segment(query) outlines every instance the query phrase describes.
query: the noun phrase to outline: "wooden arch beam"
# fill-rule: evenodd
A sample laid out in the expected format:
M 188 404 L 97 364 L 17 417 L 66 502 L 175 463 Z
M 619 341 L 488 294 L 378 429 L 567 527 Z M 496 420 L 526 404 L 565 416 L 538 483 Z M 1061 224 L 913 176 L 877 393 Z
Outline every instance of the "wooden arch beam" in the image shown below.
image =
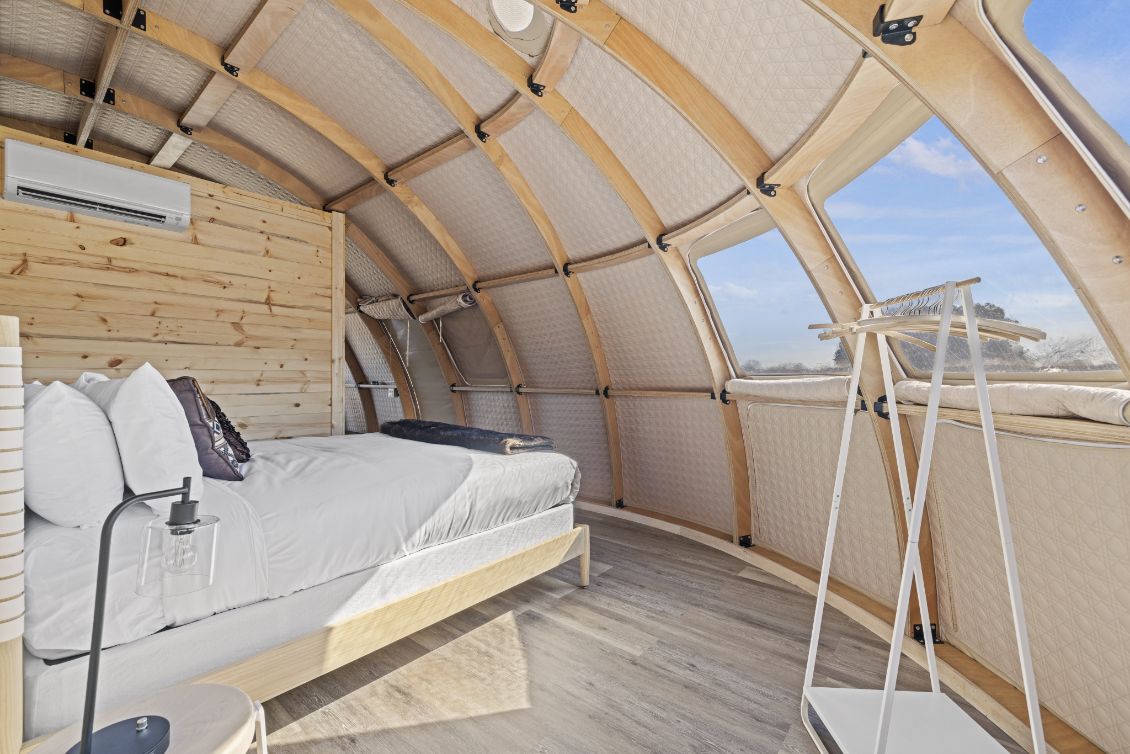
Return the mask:
M 729 362 L 692 272 L 682 254 L 659 251 L 659 240 L 666 230 L 658 213 L 636 181 L 600 136 L 558 91 L 548 88 L 540 98 L 527 88 L 527 80 L 534 72 L 530 65 L 504 42 L 451 2 L 436 3 L 425 0 L 399 0 L 404 4 L 463 44 L 510 83 L 519 95 L 544 112 L 589 158 L 625 203 L 642 230 L 679 294 L 679 298 L 698 335 L 711 375 L 711 388 L 719 395 L 732 373 Z M 735 505 L 733 532 L 735 540 L 751 533 L 752 521 L 747 460 L 736 407 L 720 406 L 725 425 Z
M 239 83 L 269 100 L 324 136 L 368 171 L 373 178 L 383 180 L 388 167 L 378 156 L 336 121 L 300 95 L 258 69 L 253 69 L 239 76 Z M 139 34 L 218 73 L 223 73 L 223 49 L 199 35 L 151 11 L 147 16 L 147 29 L 144 33 L 131 27 L 130 32 Z M 474 268 L 454 238 L 425 204 L 410 188 L 401 183 L 387 189 L 410 211 L 437 242 L 462 276 L 466 285 L 471 286 L 477 278 Z M 512 387 L 524 382 L 524 375 L 502 320 L 489 294 L 479 294 L 479 307 L 498 345 Z M 532 431 L 532 422 L 528 398 L 516 393 L 516 397 L 523 431 Z M 102 22 L 103 16 L 97 9 L 84 4 L 82 11 Z M 72 6 L 68 0 L 56 0 Z
M 349 16 L 417 79 L 453 117 L 463 130 L 464 141 L 481 150 L 497 170 L 520 205 L 530 218 L 546 246 L 559 273 L 569 261 L 566 249 L 546 210 L 498 138 L 482 140 L 477 137 L 478 117 L 473 108 L 451 83 L 414 43 L 367 0 L 331 0 L 337 7 Z M 610 386 L 611 380 L 606 357 L 587 298 L 577 278 L 561 274 L 563 280 L 578 315 L 594 365 L 598 388 Z M 604 409 L 613 484 L 612 501 L 623 498 L 622 468 L 616 408 L 613 401 L 603 400 L 602 405 Z M 580 39 L 567 33 L 558 38 L 572 39 L 568 54 L 554 56 L 565 62 L 570 61 Z M 567 68 L 558 66 L 554 70 L 554 79 L 559 80 Z
M 202 128 L 194 132 L 191 138 L 251 168 L 290 191 L 311 206 L 320 207 L 324 200 L 316 191 L 288 171 L 257 151 L 217 131 Z M 68 96 L 78 97 L 79 77 L 43 64 L 0 53 L 0 77 L 8 78 Z M 358 228 L 349 223 L 346 234 L 392 283 L 397 294 L 406 299 L 412 290 L 397 265 Z M 123 91 L 117 93 L 116 108 L 151 125 L 168 130 L 175 125 L 177 115 L 172 111 Z M 457 381 L 457 373 L 433 323 L 422 327 L 440 367 L 449 383 Z M 140 162 L 152 162 L 148 156 L 117 147 L 107 142 L 100 142 L 95 145 L 95 150 Z M 6 123 L 16 128 L 63 141 L 63 133 L 27 122 L 5 119 Z M 452 393 L 452 404 L 458 423 L 466 423 L 465 407 L 461 395 Z

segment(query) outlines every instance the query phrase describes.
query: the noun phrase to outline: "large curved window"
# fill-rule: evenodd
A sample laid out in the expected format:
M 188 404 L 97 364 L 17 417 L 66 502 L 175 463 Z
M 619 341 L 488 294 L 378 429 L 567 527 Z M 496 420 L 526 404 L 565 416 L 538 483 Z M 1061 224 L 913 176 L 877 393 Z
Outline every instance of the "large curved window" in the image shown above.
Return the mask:
M 723 327 L 739 372 L 747 375 L 796 374 L 814 374 L 844 372 L 849 368 L 845 354 L 836 342 L 820 341 L 807 325 L 828 321 L 827 311 L 793 252 L 777 229 L 772 228 L 756 237 L 699 258 L 697 265 L 718 319 Z
M 865 283 L 877 301 L 943 282 L 979 276 L 984 282 L 973 289 L 980 316 L 1013 320 L 1047 331 L 1048 340 L 1034 345 L 994 343 L 985 352 L 987 369 L 999 373 L 1104 371 L 1117 369 L 1114 361 L 1073 288 L 1034 232 L 999 188 L 953 135 L 935 117 L 826 201 L 824 209 L 842 237 Z M 928 371 L 934 354 L 924 349 L 906 345 L 902 349 L 903 363 L 914 372 Z M 962 356 L 969 351 L 959 339 L 949 353 L 951 371 L 965 371 Z

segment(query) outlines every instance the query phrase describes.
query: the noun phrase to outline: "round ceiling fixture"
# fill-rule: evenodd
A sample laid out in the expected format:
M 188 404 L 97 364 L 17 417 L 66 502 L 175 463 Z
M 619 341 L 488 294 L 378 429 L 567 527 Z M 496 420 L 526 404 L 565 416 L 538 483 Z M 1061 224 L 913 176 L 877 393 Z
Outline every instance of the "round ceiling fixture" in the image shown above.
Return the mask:
M 537 56 L 543 52 L 547 44 L 552 25 L 550 17 L 526 0 L 489 0 L 491 26 L 495 33 L 517 50 L 529 56 Z

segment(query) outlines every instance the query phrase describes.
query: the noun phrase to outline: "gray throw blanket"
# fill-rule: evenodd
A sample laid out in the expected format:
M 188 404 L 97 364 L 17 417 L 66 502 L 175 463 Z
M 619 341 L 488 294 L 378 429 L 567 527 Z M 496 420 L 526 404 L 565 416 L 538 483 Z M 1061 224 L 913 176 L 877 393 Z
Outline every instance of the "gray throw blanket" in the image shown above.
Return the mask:
M 415 441 L 458 446 L 476 450 L 508 455 L 526 452 L 541 451 L 552 451 L 556 448 L 553 440 L 543 436 L 504 433 L 431 421 L 406 419 L 397 421 L 386 422 L 381 425 L 381 432 L 390 436 Z

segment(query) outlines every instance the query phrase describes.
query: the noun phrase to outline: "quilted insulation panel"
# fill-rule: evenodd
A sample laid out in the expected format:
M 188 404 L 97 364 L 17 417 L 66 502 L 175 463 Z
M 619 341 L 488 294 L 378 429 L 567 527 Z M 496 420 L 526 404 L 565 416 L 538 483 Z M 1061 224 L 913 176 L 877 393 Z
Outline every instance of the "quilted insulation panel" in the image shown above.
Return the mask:
M 616 400 L 622 452 L 625 501 L 627 506 L 633 506 L 673 516 L 728 533 L 733 529 L 733 499 L 724 425 L 718 402 L 703 398 L 618 398 Z
M 346 280 L 361 295 L 382 298 L 396 293 L 394 286 L 368 257 L 351 239 L 346 238 Z
M 529 395 L 535 433 L 549 436 L 555 440 L 557 450 L 576 460 L 581 470 L 580 496 L 587 500 L 598 502 L 612 502 L 612 484 L 609 453 L 602 398 L 595 396 L 553 395 Z
M 515 394 L 507 392 L 472 392 L 464 394 L 468 425 L 500 432 L 520 433 L 522 427 Z
M 84 13 L 52 0 L 0 0 L 0 52 L 33 61 L 88 78 L 93 78 L 102 55 L 107 27 Z
M 596 382 L 592 357 L 576 308 L 564 283 L 556 277 L 491 289 L 490 293 L 518 355 L 527 385 L 533 387 L 576 388 L 596 388 Z
M 741 402 L 740 408 L 750 474 L 754 514 L 754 541 L 818 570 L 822 560 L 843 419 L 843 409 Z M 832 572 L 835 577 L 887 605 L 895 605 L 901 566 L 901 547 L 879 446 L 868 416 L 861 413 L 855 421 L 842 501 Z
M 308 0 L 303 9 L 260 62 L 261 69 L 308 99 L 365 144 L 387 164 L 395 164 L 442 141 L 459 130 L 457 124 L 427 90 L 421 85 L 360 27 L 325 0 Z
M 0 77 L 0 115 L 62 129 L 72 129 L 78 125 L 84 109 L 84 103 L 78 99 L 37 87 L 23 82 Z
M 407 278 L 415 292 L 441 289 L 463 284 L 463 278 L 435 239 L 411 212 L 392 193 L 384 193 L 348 211 L 348 216 L 385 254 L 389 256 Z
M 361 313 L 354 311 L 346 315 L 346 338 L 365 371 L 364 379 L 371 383 L 394 384 L 394 379 L 388 363 L 373 336 L 363 322 Z M 392 390 L 373 389 L 365 388 L 373 400 L 379 423 L 403 419 L 403 408 L 399 399 Z M 346 375 L 347 381 L 351 376 L 347 368 Z M 358 396 L 357 407 L 360 410 L 360 400 Z M 364 423 L 362 414 L 361 425 L 363 432 Z
M 114 73 L 113 82 L 116 87 L 178 113 L 183 113 L 203 88 L 211 75 L 210 71 L 184 56 L 156 42 L 132 34 L 127 37 L 119 64 Z
M 143 7 L 189 29 L 225 49 L 229 47 L 239 32 L 252 17 L 260 4 L 260 0 L 143 0 Z
M 1125 643 L 1125 616 L 1130 614 L 1130 583 L 1124 578 L 1130 552 L 1130 447 L 1063 442 L 998 433 L 1000 454 L 1040 702 L 1107 751 L 1130 752 L 1130 652 Z M 1019 669 L 996 518 L 980 429 L 947 423 L 939 425 L 928 500 L 937 567 L 941 624 L 944 637 L 1019 685 Z M 917 437 L 921 436 L 922 417 L 910 418 Z
M 708 387 L 711 383 L 710 371 L 702 347 L 689 316 L 679 303 L 678 294 L 661 262 L 652 255 L 630 262 L 578 273 L 589 302 L 606 355 L 613 387 L 649 389 L 694 389 Z
M 592 125 L 640 185 L 669 229 L 696 218 L 723 203 L 743 188 L 741 181 L 694 128 L 655 92 L 607 53 L 585 39 L 558 89 Z
M 773 159 L 783 155 L 828 106 L 860 56 L 859 46 L 801 0 L 670 0 L 660 3 L 649 0 L 609 0 L 608 4 L 674 56 L 738 118 Z
M 298 204 L 304 204 L 301 200 L 277 184 L 241 163 L 202 144 L 193 143 L 177 162 L 177 167 L 213 181 Z

